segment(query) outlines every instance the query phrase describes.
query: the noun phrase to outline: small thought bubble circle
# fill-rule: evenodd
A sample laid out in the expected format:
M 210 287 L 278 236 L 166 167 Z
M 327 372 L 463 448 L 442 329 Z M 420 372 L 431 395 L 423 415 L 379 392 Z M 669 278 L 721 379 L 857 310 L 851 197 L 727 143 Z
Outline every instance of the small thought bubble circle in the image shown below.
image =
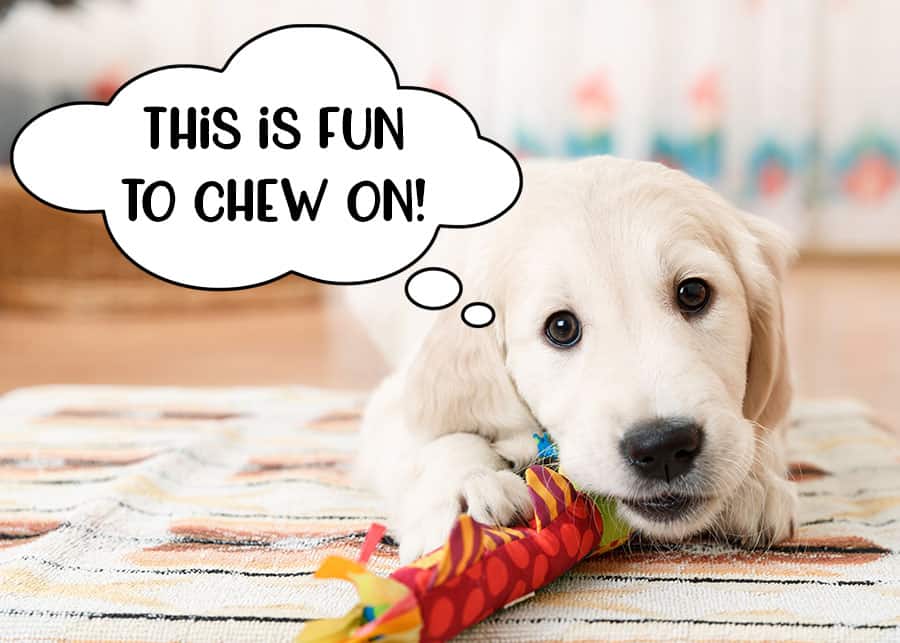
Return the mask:
M 429 267 L 417 271 L 407 279 L 405 287 L 406 296 L 413 303 L 422 308 L 430 310 L 439 310 L 450 306 L 458 300 L 462 293 L 462 284 L 459 278 L 453 273 L 443 268 Z
M 474 302 L 465 306 L 461 312 L 461 316 L 464 322 L 471 327 L 480 328 L 488 326 L 495 320 L 495 311 L 490 305 L 480 302 Z

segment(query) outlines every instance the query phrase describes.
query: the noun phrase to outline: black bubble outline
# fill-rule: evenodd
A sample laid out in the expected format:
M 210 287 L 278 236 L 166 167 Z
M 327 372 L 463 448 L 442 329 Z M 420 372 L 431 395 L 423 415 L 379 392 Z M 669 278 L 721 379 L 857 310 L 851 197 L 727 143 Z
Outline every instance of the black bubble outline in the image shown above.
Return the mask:
M 490 304 L 483 302 L 472 302 L 464 306 L 460 314 L 462 321 L 468 326 L 472 328 L 484 328 L 493 324 L 496 319 L 496 311 Z M 490 310 L 491 316 L 489 320 L 482 324 L 474 324 L 469 322 L 465 317 L 466 311 L 475 306 L 487 307 Z
M 433 311 L 440 310 L 450 307 L 458 301 L 462 295 L 463 289 L 463 285 L 461 279 L 454 273 L 446 268 L 438 267 L 426 267 L 418 270 L 408 277 L 404 285 L 404 292 L 408 300 L 415 305 L 420 308 Z M 411 297 L 409 291 L 410 282 L 418 275 L 424 272 L 436 272 L 444 273 L 452 277 L 458 285 L 458 293 L 449 303 L 437 306 L 430 306 L 424 305 L 418 302 Z
M 120 253 L 140 270 L 160 280 L 173 285 L 197 291 L 220 292 L 241 291 L 270 284 L 287 276 L 292 275 L 327 285 L 348 286 L 374 283 L 394 277 L 416 263 L 430 250 L 442 228 L 459 229 L 480 227 L 494 221 L 508 212 L 516 203 L 522 194 L 524 178 L 520 164 L 514 155 L 497 142 L 482 135 L 477 122 L 472 114 L 461 102 L 442 92 L 428 88 L 400 84 L 399 76 L 393 62 L 378 45 L 359 33 L 344 27 L 322 23 L 298 24 L 294 23 L 272 28 L 255 35 L 234 50 L 221 68 L 196 64 L 173 64 L 152 68 L 133 77 L 121 85 L 108 101 L 71 101 L 48 108 L 29 119 L 18 131 L 12 142 L 9 155 L 12 172 L 18 183 L 31 197 L 52 208 L 70 213 L 102 215 L 107 234 Z M 15 147 L 20 136 L 34 121 L 55 110 L 77 105 L 110 106 L 118 95 L 128 86 L 147 75 L 171 69 L 196 69 L 224 73 L 236 55 L 253 42 L 265 36 L 282 30 L 324 28 L 342 32 L 360 39 L 378 52 L 385 60 L 393 72 L 396 89 L 427 92 L 441 97 L 452 102 L 468 116 L 474 127 L 478 139 L 493 145 L 505 153 L 513 162 L 519 175 L 519 186 L 515 196 L 505 209 L 488 219 L 472 224 L 438 224 L 432 237 L 423 251 L 410 262 L 389 274 L 370 279 L 350 282 L 320 279 L 291 269 L 272 278 L 249 285 L 222 287 L 195 286 L 178 282 L 159 275 L 138 263 L 118 243 L 110 229 L 105 210 L 80 210 L 63 207 L 45 200 L 32 192 L 19 177 L 15 167 Z

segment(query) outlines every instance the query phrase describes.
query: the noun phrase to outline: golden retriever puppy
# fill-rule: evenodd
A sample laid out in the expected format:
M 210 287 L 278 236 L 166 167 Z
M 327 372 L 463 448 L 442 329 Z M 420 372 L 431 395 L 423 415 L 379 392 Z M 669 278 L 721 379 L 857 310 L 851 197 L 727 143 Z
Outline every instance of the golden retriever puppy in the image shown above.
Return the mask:
M 403 296 L 403 277 L 351 290 L 349 301 L 396 369 L 374 393 L 364 417 L 358 467 L 359 479 L 384 497 L 404 562 L 442 543 L 459 511 L 467 511 L 483 523 L 509 524 L 525 518 L 531 504 L 519 471 L 536 457 L 535 432 L 548 431 L 558 443 L 561 468 L 582 489 L 619 498 L 621 515 L 647 537 L 675 542 L 705 531 L 753 546 L 765 546 L 792 535 L 796 492 L 788 480 L 779 425 L 790 403 L 791 391 L 783 333 L 780 279 L 792 249 L 773 224 L 736 209 L 699 181 L 658 164 L 600 157 L 583 160 L 526 163 L 523 195 L 511 211 L 494 223 L 472 230 L 442 230 L 433 249 L 416 265 L 446 267 L 461 277 L 465 289 L 458 304 L 439 312 L 416 310 Z M 471 301 L 489 302 L 497 313 L 494 323 L 484 328 L 471 328 L 460 320 L 460 307 Z

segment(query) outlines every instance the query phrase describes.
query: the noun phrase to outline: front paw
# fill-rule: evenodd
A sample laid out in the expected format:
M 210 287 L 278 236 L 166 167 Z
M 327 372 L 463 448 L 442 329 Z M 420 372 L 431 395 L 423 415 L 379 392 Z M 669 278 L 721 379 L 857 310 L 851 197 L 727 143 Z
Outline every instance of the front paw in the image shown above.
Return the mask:
M 470 470 L 453 488 L 446 488 L 441 492 L 420 480 L 410 491 L 405 500 L 403 508 L 395 521 L 395 532 L 400 544 L 400 562 L 405 564 L 442 545 L 447 539 L 455 521 L 460 513 L 467 512 L 478 522 L 490 525 L 509 525 L 523 523 L 530 517 L 531 501 L 524 481 L 511 471 L 497 471 L 486 468 Z
M 509 463 L 511 469 L 515 471 L 522 471 L 532 464 L 537 462 L 538 451 L 535 439 L 528 433 L 519 432 L 512 436 L 494 442 L 493 447 L 497 454 Z
M 762 474 L 751 474 L 726 505 L 720 517 L 718 532 L 745 547 L 753 549 L 766 548 L 778 543 L 796 537 L 797 494 L 795 484 L 773 473 L 766 472 Z

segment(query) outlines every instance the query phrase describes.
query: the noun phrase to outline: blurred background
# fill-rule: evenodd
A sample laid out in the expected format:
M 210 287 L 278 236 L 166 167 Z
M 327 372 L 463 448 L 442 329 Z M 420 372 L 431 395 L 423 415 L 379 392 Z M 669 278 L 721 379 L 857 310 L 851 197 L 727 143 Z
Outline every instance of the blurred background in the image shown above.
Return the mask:
M 306 383 L 333 386 L 369 387 L 384 372 L 382 363 L 357 326 L 320 286 L 293 277 L 244 293 L 206 293 L 177 288 L 145 276 L 116 252 L 97 216 L 61 216 L 22 193 L 5 166 L 13 136 L 26 121 L 46 107 L 71 100 L 107 100 L 126 79 L 149 68 L 178 62 L 221 66 L 237 45 L 266 28 L 293 22 L 326 22 L 354 29 L 379 44 L 394 62 L 403 83 L 433 87 L 452 95 L 469 107 L 487 136 L 497 139 L 520 157 L 608 154 L 657 160 L 702 178 L 746 208 L 787 226 L 802 252 L 786 286 L 789 340 L 801 395 L 856 397 L 868 402 L 887 425 L 900 426 L 900 39 L 900 2 L 889 0 L 596 0 L 585 1 L 517 0 L 426 2 L 408 0 L 276 1 L 198 0 L 0 0 L 0 391 L 29 384 L 94 382 L 132 384 L 247 384 Z

